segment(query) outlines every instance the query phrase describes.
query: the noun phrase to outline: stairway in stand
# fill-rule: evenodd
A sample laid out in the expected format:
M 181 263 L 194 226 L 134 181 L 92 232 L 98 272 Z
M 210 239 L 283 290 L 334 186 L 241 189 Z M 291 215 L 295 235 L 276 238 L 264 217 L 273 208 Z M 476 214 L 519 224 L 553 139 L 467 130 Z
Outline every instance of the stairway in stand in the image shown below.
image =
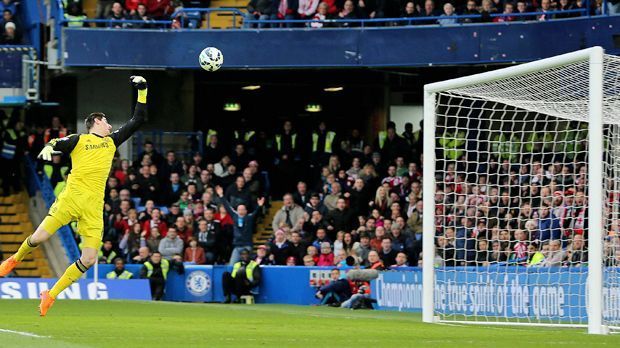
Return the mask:
M 272 201 L 269 209 L 266 216 L 263 218 L 262 222 L 258 224 L 256 232 L 253 237 L 254 251 L 256 251 L 257 247 L 266 243 L 272 236 L 274 232 L 272 228 L 272 222 L 275 215 L 277 211 L 281 209 L 283 205 L 283 201 Z
M 24 239 L 34 231 L 34 229 L 28 215 L 28 202 L 29 198 L 27 193 L 24 191 L 18 194 L 0 198 L 0 249 L 5 259 L 16 252 Z M 48 278 L 52 276 L 51 272 L 44 254 L 40 248 L 37 248 L 20 263 L 15 270 L 16 276 L 23 277 L 37 277 Z
M 230 11 L 214 11 L 207 15 L 211 29 L 220 29 L 241 28 L 243 18 L 239 15 L 234 16 Z M 250 0 L 212 0 L 210 8 L 235 8 L 247 13 L 247 6 Z M 203 24 L 203 28 L 207 27 L 206 20 Z

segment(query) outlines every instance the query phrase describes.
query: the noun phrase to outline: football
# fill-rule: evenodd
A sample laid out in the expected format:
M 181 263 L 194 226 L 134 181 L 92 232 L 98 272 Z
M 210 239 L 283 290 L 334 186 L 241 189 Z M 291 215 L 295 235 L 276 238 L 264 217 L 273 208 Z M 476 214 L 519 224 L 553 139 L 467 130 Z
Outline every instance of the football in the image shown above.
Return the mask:
M 219 70 L 223 63 L 223 56 L 222 52 L 218 49 L 214 47 L 207 47 L 200 53 L 199 58 L 199 63 L 202 69 L 206 70 L 211 72 Z

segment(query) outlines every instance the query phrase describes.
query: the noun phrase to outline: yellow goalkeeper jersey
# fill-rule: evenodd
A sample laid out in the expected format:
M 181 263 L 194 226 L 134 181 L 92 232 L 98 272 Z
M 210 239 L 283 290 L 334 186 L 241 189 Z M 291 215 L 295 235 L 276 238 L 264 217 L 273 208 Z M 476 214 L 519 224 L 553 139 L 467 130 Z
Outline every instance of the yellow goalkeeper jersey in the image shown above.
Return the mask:
M 133 117 L 123 126 L 116 131 L 105 137 L 93 133 L 85 134 L 75 134 L 62 138 L 54 139 L 48 143 L 53 149 L 70 155 L 72 166 L 65 189 L 70 191 L 75 190 L 85 194 L 97 196 L 103 198 L 107 181 L 109 176 L 116 148 L 130 137 L 144 121 L 147 105 L 137 102 Z

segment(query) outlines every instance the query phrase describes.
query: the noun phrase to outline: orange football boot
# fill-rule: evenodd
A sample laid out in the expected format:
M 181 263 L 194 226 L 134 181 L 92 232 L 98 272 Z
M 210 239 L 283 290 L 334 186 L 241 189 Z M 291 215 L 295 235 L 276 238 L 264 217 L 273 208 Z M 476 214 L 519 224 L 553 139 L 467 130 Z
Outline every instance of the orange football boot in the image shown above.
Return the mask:
M 45 316 L 48 310 L 51 308 L 55 301 L 56 300 L 49 295 L 49 290 L 45 290 L 40 293 L 41 299 L 41 301 L 39 307 L 40 316 Z

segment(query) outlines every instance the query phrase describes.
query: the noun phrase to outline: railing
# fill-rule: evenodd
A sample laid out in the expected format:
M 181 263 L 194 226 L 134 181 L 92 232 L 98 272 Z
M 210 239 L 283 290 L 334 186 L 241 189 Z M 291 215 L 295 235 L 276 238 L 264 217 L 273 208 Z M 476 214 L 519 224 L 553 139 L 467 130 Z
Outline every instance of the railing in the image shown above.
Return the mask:
M 437 16 L 421 17 L 391 18 L 361 19 L 327 19 L 323 20 L 309 19 L 293 19 L 289 20 L 281 19 L 271 20 L 249 19 L 245 18 L 246 13 L 236 8 L 188 8 L 178 10 L 171 15 L 172 20 L 152 20 L 148 21 L 140 20 L 85 19 L 67 20 L 63 18 L 57 22 L 61 25 L 73 22 L 103 24 L 103 27 L 114 27 L 118 26 L 131 28 L 133 24 L 147 25 L 156 28 L 171 28 L 173 20 L 179 20 L 181 29 L 185 28 L 185 23 L 190 23 L 189 28 L 201 28 L 202 15 L 217 12 L 227 12 L 232 13 L 233 21 L 233 28 L 237 29 L 237 16 L 243 18 L 244 27 L 256 25 L 263 29 L 268 29 L 263 25 L 272 24 L 291 24 L 301 27 L 309 26 L 314 23 L 326 26 L 335 26 L 342 27 L 346 26 L 365 27 L 385 24 L 410 25 L 422 24 L 427 25 L 437 25 L 437 20 L 454 20 L 458 22 L 452 25 L 472 24 L 466 20 L 479 20 L 485 17 L 481 14 L 471 15 Z M 592 16 L 590 12 L 590 1 L 588 0 L 584 8 L 561 11 L 534 12 L 505 14 L 501 13 L 495 13 L 487 16 L 491 18 L 527 18 L 523 20 L 536 20 L 537 16 L 544 15 L 553 17 L 558 15 L 569 17 L 574 15 L 583 16 Z M 206 29 L 211 29 L 210 16 L 206 16 Z M 601 13 L 606 14 L 606 0 L 604 0 Z M 59 4 L 60 10 L 62 14 L 62 8 Z M 60 5 L 61 0 L 57 0 Z
M 140 131 L 135 133 L 132 138 L 133 159 L 136 159 L 141 152 L 144 141 L 148 140 L 152 142 L 155 148 L 160 154 L 165 155 L 165 151 L 174 150 L 176 155 L 182 158 L 190 158 L 196 152 L 200 152 L 203 156 L 204 144 L 204 138 L 203 133 L 199 131 L 195 132 L 174 132 L 158 130 L 153 130 L 151 131 Z M 177 141 L 179 137 L 183 138 L 181 141 Z
M 52 186 L 47 176 L 39 174 L 36 169 L 36 164 L 29 156 L 25 156 L 25 164 L 27 172 L 29 193 L 33 196 L 37 190 L 41 191 L 43 199 L 48 209 L 49 209 L 56 199 Z M 73 260 L 77 260 L 80 256 L 80 252 L 73 236 L 73 231 L 67 226 L 62 226 L 56 233 L 60 239 L 70 262 Z
M 313 23 L 325 26 L 346 27 L 345 26 L 362 28 L 371 26 L 396 24 L 400 26 L 414 25 L 437 26 L 467 25 L 472 24 L 498 24 L 494 22 L 485 23 L 479 22 L 468 22 L 465 20 L 480 20 L 485 17 L 481 14 L 475 15 L 432 16 L 424 17 L 390 18 L 364 19 L 333 19 L 317 20 L 313 19 L 275 20 L 251 20 L 245 19 L 244 23 L 252 25 L 256 24 L 260 26 L 263 24 L 285 24 L 289 23 L 296 24 L 303 24 L 303 26 L 311 26 Z M 587 9 L 577 9 L 573 10 L 540 12 L 514 13 L 508 14 L 498 13 L 489 15 L 490 18 L 526 18 L 521 21 L 536 21 L 537 16 L 544 15 L 549 16 L 566 15 L 567 17 L 571 15 L 578 15 L 580 16 L 589 14 Z M 454 20 L 458 23 L 443 25 L 437 23 L 438 20 Z M 261 29 L 269 29 L 266 27 L 261 27 Z

